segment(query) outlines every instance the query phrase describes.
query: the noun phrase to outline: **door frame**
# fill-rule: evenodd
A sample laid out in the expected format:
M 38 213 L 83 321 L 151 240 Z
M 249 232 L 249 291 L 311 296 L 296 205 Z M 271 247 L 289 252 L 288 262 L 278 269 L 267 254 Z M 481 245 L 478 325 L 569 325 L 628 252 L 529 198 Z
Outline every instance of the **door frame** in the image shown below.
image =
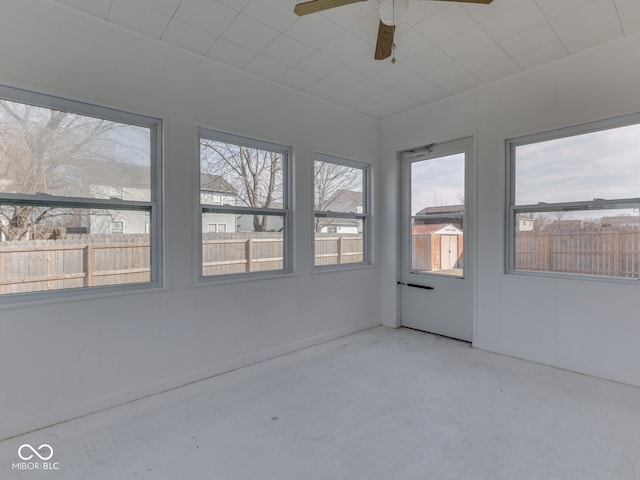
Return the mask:
M 406 288 L 406 283 L 425 288 L 451 288 L 458 284 L 466 285 L 471 295 L 469 299 L 471 313 L 470 338 L 464 338 L 465 341 L 472 341 L 476 334 L 477 297 L 476 270 L 477 235 L 476 218 L 477 193 L 476 189 L 477 173 L 476 167 L 477 135 L 473 133 L 416 148 L 397 152 L 399 176 L 399 200 L 398 204 L 400 230 L 398 236 L 398 288 Z M 409 191 L 410 185 L 410 163 L 465 152 L 465 188 L 464 237 L 463 241 L 464 255 L 464 271 L 462 277 L 452 276 L 428 272 L 422 273 L 411 273 L 411 200 Z M 402 306 L 402 294 L 398 291 L 398 308 L 400 325 L 403 325 Z

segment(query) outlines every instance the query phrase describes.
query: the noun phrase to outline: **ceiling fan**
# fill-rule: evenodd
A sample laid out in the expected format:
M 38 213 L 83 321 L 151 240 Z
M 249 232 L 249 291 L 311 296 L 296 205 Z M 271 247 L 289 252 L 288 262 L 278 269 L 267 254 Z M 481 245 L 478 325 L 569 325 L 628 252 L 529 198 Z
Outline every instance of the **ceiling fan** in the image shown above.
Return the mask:
M 387 58 L 392 55 L 394 44 L 394 38 L 395 26 L 406 14 L 408 6 L 408 0 L 382 0 L 380 11 L 380 19 L 374 58 L 377 60 L 382 60 Z M 294 13 L 301 16 L 346 5 L 367 0 L 313 0 L 297 4 L 294 9 Z M 437 0 L 444 1 L 464 3 L 489 4 L 494 0 Z M 396 60 L 392 58 L 392 63 Z

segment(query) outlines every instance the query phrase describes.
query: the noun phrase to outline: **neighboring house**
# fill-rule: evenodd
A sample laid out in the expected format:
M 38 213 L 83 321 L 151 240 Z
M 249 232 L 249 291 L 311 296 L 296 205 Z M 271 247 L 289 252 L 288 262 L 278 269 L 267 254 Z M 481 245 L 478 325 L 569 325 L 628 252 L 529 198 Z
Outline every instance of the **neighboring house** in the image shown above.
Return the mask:
M 119 164 L 117 169 L 112 167 L 108 175 L 104 175 L 105 168 L 90 170 L 96 172 L 95 178 L 87 179 L 90 183 L 89 189 L 92 196 L 99 198 L 107 198 L 134 201 L 148 201 L 150 192 L 149 185 L 149 170 L 147 166 L 128 164 Z M 76 233 L 99 234 L 145 234 L 150 233 L 151 223 L 148 212 L 131 210 L 111 210 L 103 212 L 95 211 L 85 215 L 81 215 L 79 225 L 67 227 L 67 233 Z M 109 180 L 114 183 L 101 183 Z
M 255 232 L 253 221 L 254 221 L 254 215 L 238 215 L 236 218 L 236 227 L 238 232 Z M 283 223 L 281 217 L 277 216 L 267 216 L 267 219 L 265 231 L 272 232 L 279 232 L 283 230 Z M 280 208 L 280 205 L 272 205 L 273 208 Z M 262 216 L 258 215 L 259 222 L 262 220 Z
M 363 195 L 361 191 L 343 190 L 338 190 L 332 196 L 322 210 L 329 212 L 338 212 L 359 213 L 363 213 Z M 356 234 L 362 233 L 362 222 L 356 219 L 328 218 L 316 218 L 317 224 L 316 231 L 323 233 Z
M 464 217 L 461 216 L 465 208 L 461 203 L 457 205 L 452 205 L 429 207 L 424 208 L 416 213 L 415 216 L 419 217 L 423 216 L 424 217 L 414 219 L 414 224 L 449 224 L 449 223 L 457 225 L 461 228 L 463 227 Z M 437 215 L 437 217 L 428 217 L 431 215 Z M 448 213 L 452 216 L 447 216 Z
M 236 206 L 237 193 L 234 187 L 221 176 L 202 173 L 201 177 L 200 200 L 202 204 L 215 205 L 223 205 Z M 237 231 L 236 215 L 224 213 L 202 213 L 202 233 L 231 233 Z
M 254 215 L 237 215 L 236 220 L 237 232 L 255 232 L 254 223 Z M 266 226 L 265 231 L 270 232 L 279 232 L 283 230 L 283 223 L 281 217 L 272 215 L 266 217 Z M 270 208 L 278 209 L 282 209 L 282 204 L 274 201 L 270 206 Z M 262 215 L 258 215 L 258 221 L 262 222 Z
M 516 232 L 526 232 L 534 230 L 534 219 L 531 215 L 519 214 L 517 217 Z

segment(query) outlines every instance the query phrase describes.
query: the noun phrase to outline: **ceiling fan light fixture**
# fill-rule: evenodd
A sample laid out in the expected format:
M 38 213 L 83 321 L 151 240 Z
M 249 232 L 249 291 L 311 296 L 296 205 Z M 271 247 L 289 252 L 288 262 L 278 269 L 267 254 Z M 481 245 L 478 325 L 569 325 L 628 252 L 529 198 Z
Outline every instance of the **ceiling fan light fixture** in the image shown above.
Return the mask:
M 379 11 L 381 20 L 385 25 L 392 26 L 399 24 L 407 17 L 409 8 L 409 0 L 382 0 Z

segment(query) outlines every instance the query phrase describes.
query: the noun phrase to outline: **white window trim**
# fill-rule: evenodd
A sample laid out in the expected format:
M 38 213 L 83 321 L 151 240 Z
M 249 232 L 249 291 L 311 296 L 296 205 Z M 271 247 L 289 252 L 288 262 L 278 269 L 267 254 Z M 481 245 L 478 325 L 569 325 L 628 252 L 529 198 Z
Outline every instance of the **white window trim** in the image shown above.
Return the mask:
M 62 111 L 140 127 L 148 128 L 150 132 L 150 201 L 131 201 L 115 198 L 101 199 L 78 197 L 68 197 L 44 194 L 34 194 L 4 193 L 0 190 L 0 204 L 40 206 L 50 206 L 62 208 L 85 208 L 111 210 L 134 210 L 146 212 L 149 216 L 151 224 L 155 225 L 150 236 L 150 282 L 72 288 L 7 294 L 0 295 L 0 303 L 19 301 L 27 299 L 57 299 L 79 295 L 94 295 L 99 292 L 110 293 L 128 292 L 134 289 L 147 289 L 163 286 L 162 247 L 163 241 L 162 210 L 162 123 L 160 119 L 101 106 L 6 86 L 0 85 L 0 98 L 7 100 L 49 109 Z
M 370 193 L 371 177 L 371 167 L 369 163 L 357 161 L 319 152 L 315 152 L 313 156 L 314 166 L 316 161 L 331 163 L 356 169 L 363 171 L 363 183 L 362 188 L 363 200 L 362 211 L 351 213 L 343 212 L 321 211 L 313 210 L 313 224 L 318 217 L 331 218 L 354 219 L 363 221 L 363 260 L 360 262 L 326 265 L 315 265 L 315 231 L 312 239 L 313 245 L 312 251 L 313 251 L 312 263 L 314 271 L 320 271 L 335 270 L 355 268 L 372 265 L 371 256 L 371 197 Z M 312 190 L 314 193 L 314 206 L 315 204 L 315 187 L 312 180 Z
M 198 276 L 197 281 L 203 284 L 226 282 L 232 282 L 240 280 L 276 278 L 285 275 L 291 275 L 294 271 L 293 233 L 294 229 L 292 213 L 293 185 L 293 174 L 292 147 L 202 127 L 197 127 L 197 134 L 198 147 L 197 152 L 196 172 L 198 191 L 198 216 L 207 213 L 214 213 L 244 215 L 262 215 L 281 216 L 283 224 L 283 268 L 278 270 L 272 270 L 213 275 L 203 275 L 202 240 L 202 221 L 198 221 L 199 230 L 197 244 L 197 268 Z M 257 208 L 242 206 L 219 205 L 202 203 L 200 192 L 200 139 L 206 139 L 256 149 L 281 153 L 283 164 L 283 197 L 282 202 L 283 208 Z
M 613 129 L 631 125 L 640 124 L 640 114 L 633 114 L 582 124 L 557 129 L 509 139 L 505 140 L 506 174 L 505 239 L 505 274 L 536 277 L 546 277 L 562 279 L 587 280 L 614 283 L 631 283 L 636 282 L 640 279 L 599 275 L 588 275 L 577 273 L 570 273 L 547 271 L 521 270 L 515 268 L 515 221 L 516 215 L 524 213 L 587 211 L 626 208 L 640 208 L 640 198 L 601 199 L 567 202 L 547 203 L 531 205 L 515 205 L 515 169 L 516 158 L 515 153 L 516 147 L 584 134 Z

